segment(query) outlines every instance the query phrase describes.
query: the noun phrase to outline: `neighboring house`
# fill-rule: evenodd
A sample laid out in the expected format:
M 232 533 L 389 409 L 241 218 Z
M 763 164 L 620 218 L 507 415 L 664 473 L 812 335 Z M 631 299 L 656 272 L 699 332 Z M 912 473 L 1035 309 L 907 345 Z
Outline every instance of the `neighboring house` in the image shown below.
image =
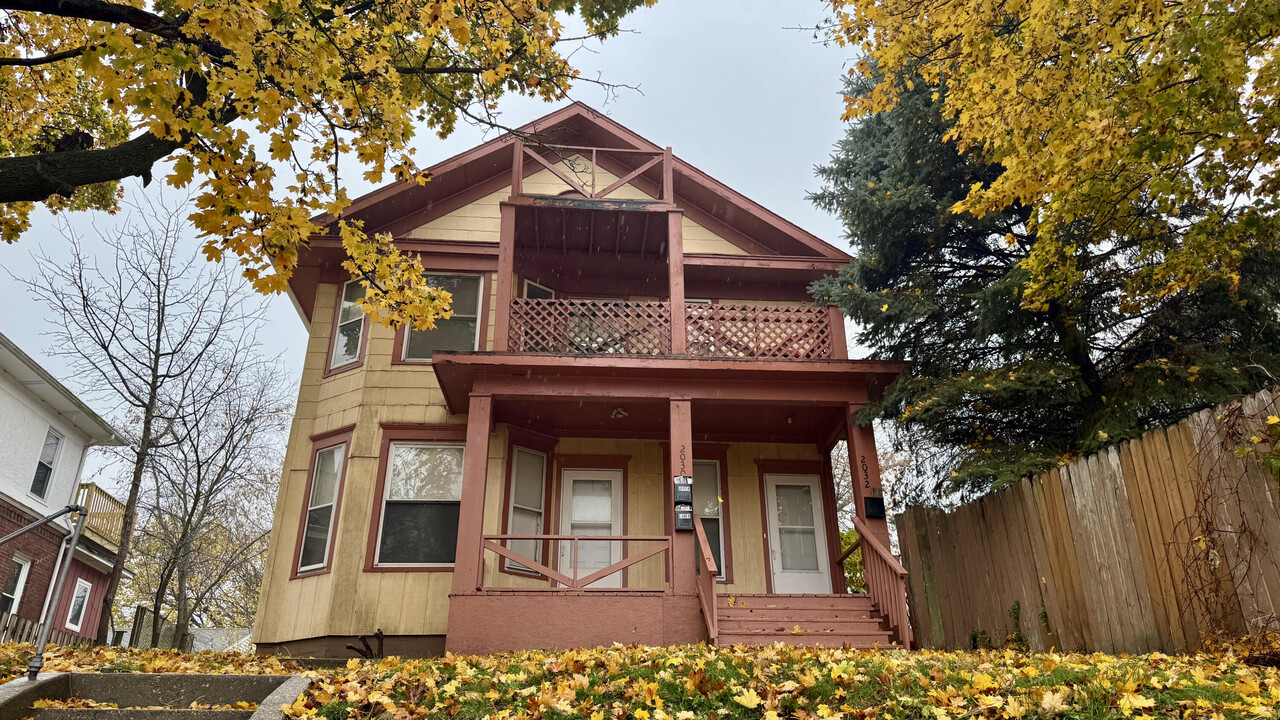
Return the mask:
M 252 649 L 251 632 L 250 628 L 191 628 L 191 652 L 211 651 L 216 652 L 246 652 Z
M 873 433 L 851 421 L 902 369 L 893 363 L 848 359 L 842 315 L 833 307 L 813 307 L 807 285 L 847 265 L 848 256 L 592 109 L 577 103 L 433 167 L 428 184 L 392 184 L 355 201 L 346 215 L 419 256 L 435 282 L 451 291 L 453 315 L 425 333 L 370 322 L 356 305 L 364 290 L 343 271 L 341 243 L 332 235 L 314 236 L 289 286 L 310 337 L 274 523 L 254 639 L 259 650 L 318 656 L 344 655 L 359 636 L 383 631 L 385 653 L 407 655 L 622 643 L 785 642 L 864 645 L 910 642 L 900 568 L 890 554 Z M 837 440 L 848 439 L 871 597 L 845 594 L 829 457 Z M 718 578 L 705 574 L 703 556 L 715 560 Z
M 0 333 L 0 535 L 5 535 L 75 502 L 90 508 L 84 533 L 75 551 L 60 602 L 50 609 L 56 575 L 64 561 L 72 525 L 69 515 L 25 534 L 0 546 L 0 560 L 5 578 L 0 600 L 0 613 L 39 623 L 51 618 L 54 628 L 90 638 L 95 636 L 102 602 L 118 546 L 124 505 L 94 484 L 79 481 L 89 447 L 122 443 L 114 429 L 4 335 Z

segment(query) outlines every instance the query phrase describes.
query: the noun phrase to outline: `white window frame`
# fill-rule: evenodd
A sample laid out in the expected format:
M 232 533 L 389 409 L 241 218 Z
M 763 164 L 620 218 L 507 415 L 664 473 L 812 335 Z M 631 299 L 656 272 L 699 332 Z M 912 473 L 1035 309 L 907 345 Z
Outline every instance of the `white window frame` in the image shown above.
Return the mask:
M 719 538 L 720 557 L 718 563 L 718 569 L 717 581 L 723 581 L 727 579 L 725 536 L 724 532 L 725 526 L 724 520 L 725 510 L 723 478 L 719 459 L 694 459 L 693 464 L 709 464 L 714 466 L 716 482 L 716 495 L 718 502 L 718 509 L 717 522 Z
M 335 306 L 335 322 L 333 326 L 333 336 L 330 349 L 329 370 L 333 370 L 360 363 L 363 346 L 366 316 L 362 309 L 357 305 L 353 305 L 359 312 L 358 318 L 342 322 L 341 315 L 348 287 L 354 284 L 359 285 L 360 281 L 352 280 L 343 284 L 339 292 Z M 360 330 L 357 336 L 358 340 L 354 358 L 338 364 L 337 344 L 342 337 L 341 326 L 355 322 L 360 322 Z
M 31 482 L 28 487 L 28 495 L 43 502 L 47 500 L 50 488 L 54 485 L 60 457 L 65 443 L 65 436 L 49 425 L 44 441 L 40 445 L 41 454 L 50 434 L 58 440 L 54 453 L 54 457 L 51 464 L 48 479 L 44 489 L 44 494 L 37 494 L 34 490 L 35 474 L 33 474 Z M 37 473 L 43 461 L 38 454 L 37 459 Z
M 32 562 L 30 558 L 20 553 L 15 553 L 11 559 L 11 563 L 17 563 L 22 565 L 9 615 L 17 615 L 21 600 L 25 590 L 25 585 L 29 577 Z
M 557 299 L 558 295 L 556 291 L 549 287 L 528 279 L 523 280 L 522 297 L 528 298 L 528 290 L 531 286 L 547 292 L 551 294 L 551 299 Z
M 391 486 L 390 475 L 394 468 L 394 454 L 397 446 L 431 447 L 454 447 L 463 449 L 465 463 L 466 444 L 462 442 L 438 441 L 393 441 L 388 444 L 385 474 L 383 478 L 383 489 L 380 500 L 380 507 L 374 558 L 374 567 L 381 568 L 453 568 L 456 563 L 386 563 L 381 561 L 381 551 L 384 527 L 387 515 L 386 509 Z M 420 502 L 457 502 L 460 511 L 461 501 L 461 487 L 457 501 L 416 501 Z
M 507 528 L 510 535 L 515 514 L 516 508 L 533 513 L 536 509 L 526 506 L 517 506 L 516 501 L 516 455 L 520 452 L 525 452 L 538 457 L 542 463 L 542 478 L 539 493 L 543 507 L 536 510 L 539 516 L 539 526 L 544 532 L 546 527 L 547 497 L 547 476 L 548 458 L 547 454 L 533 449 L 521 446 L 513 446 L 511 462 L 511 484 L 510 501 L 507 511 Z M 525 575 L 537 576 L 541 573 L 509 558 L 504 558 L 504 570 Z M 535 555 L 532 559 L 540 563 L 544 562 L 542 555 L 544 543 L 536 540 L 536 547 Z
M 303 539 L 298 550 L 298 573 L 307 573 L 327 567 L 334 531 L 333 521 L 336 509 L 337 499 L 340 493 L 347 457 L 346 443 L 342 442 L 315 450 L 309 493 L 303 513 Z M 314 505 L 315 477 L 320 468 L 319 457 L 324 452 L 336 451 L 341 453 L 337 466 L 338 475 L 335 479 L 333 495 L 329 502 L 329 523 L 324 545 L 324 551 L 321 563 L 305 566 L 301 565 L 306 543 L 306 531 L 311 511 L 324 505 Z
M 75 632 L 79 632 L 83 624 L 84 615 L 86 614 L 92 588 L 92 584 L 82 578 L 78 578 L 76 582 L 75 590 L 70 598 L 66 620 L 64 624 L 67 629 Z M 75 624 L 72 623 L 71 616 L 75 609 L 75 599 L 82 587 L 85 589 L 85 599 L 81 607 L 80 615 Z
M 484 316 L 484 310 L 485 274 L 442 272 L 426 272 L 425 275 L 436 277 L 464 277 L 477 278 L 476 328 L 471 351 L 478 351 L 481 333 L 487 320 Z M 404 362 L 415 363 L 431 363 L 434 358 L 409 358 L 410 333 L 414 332 L 411 327 L 405 327 L 400 360 Z

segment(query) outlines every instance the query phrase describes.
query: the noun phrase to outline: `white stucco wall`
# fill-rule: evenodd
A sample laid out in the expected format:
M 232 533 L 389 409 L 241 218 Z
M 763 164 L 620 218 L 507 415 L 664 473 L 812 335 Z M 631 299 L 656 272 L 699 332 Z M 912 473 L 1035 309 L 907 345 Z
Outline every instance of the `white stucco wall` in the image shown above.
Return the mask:
M 84 435 L 21 385 L 9 374 L 0 369 L 0 493 L 40 517 L 69 504 L 77 488 L 78 475 L 86 448 L 86 439 Z M 44 499 L 31 494 L 30 489 L 46 434 L 51 427 L 62 436 L 49 486 Z

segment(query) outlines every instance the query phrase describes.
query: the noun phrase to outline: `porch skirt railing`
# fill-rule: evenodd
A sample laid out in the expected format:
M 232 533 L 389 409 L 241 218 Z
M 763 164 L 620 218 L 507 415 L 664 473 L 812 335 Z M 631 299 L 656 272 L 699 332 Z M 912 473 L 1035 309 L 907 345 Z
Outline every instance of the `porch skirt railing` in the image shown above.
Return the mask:
M 486 582 L 486 563 L 492 555 L 499 569 L 509 575 L 550 581 L 544 586 L 517 586 L 521 590 L 573 591 L 578 590 L 605 590 L 620 592 L 656 589 L 651 586 L 640 588 L 630 587 L 615 576 L 643 562 L 659 557 L 664 564 L 662 575 L 664 586 L 669 586 L 671 559 L 671 538 L 667 536 L 637 536 L 509 535 L 483 535 L 476 579 L 476 590 L 512 590 L 512 586 Z M 605 566 L 580 567 L 579 563 L 584 545 L 599 550 L 601 546 L 608 546 L 611 558 L 615 545 L 620 551 L 621 558 Z M 568 550 L 561 562 L 560 549 Z M 547 558 L 556 558 L 548 565 Z

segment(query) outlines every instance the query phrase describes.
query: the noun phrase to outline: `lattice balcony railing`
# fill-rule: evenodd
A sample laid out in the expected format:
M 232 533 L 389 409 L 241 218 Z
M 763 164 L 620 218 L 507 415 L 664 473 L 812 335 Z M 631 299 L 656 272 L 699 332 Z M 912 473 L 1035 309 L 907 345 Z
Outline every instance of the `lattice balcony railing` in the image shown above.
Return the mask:
M 790 359 L 824 359 L 833 357 L 833 328 L 827 308 L 806 306 L 768 306 L 689 304 L 686 316 L 688 354 L 693 356 L 716 357 Z
M 514 352 L 580 355 L 613 354 L 644 355 L 665 355 L 671 353 L 672 322 L 669 304 L 664 302 L 619 301 L 518 298 L 511 301 L 509 332 L 509 350 Z

